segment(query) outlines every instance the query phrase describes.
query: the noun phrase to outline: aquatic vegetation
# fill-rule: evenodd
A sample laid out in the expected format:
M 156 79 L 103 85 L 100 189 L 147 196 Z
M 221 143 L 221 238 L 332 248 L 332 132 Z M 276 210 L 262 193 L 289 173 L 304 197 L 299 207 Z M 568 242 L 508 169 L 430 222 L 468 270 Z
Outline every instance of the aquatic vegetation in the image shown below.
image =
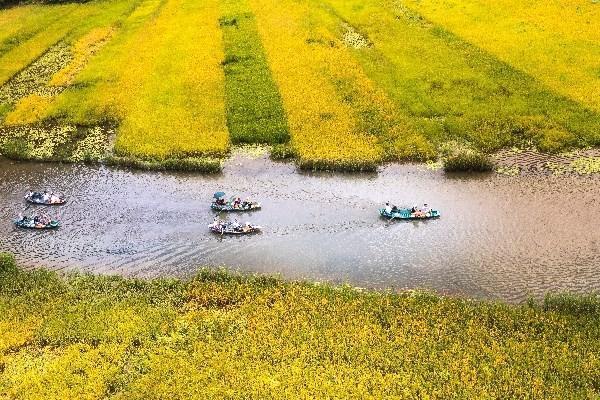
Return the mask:
M 583 157 L 575 160 L 570 163 L 570 168 L 575 172 L 582 175 L 596 173 L 600 173 L 600 157 Z
M 440 160 L 436 161 L 428 160 L 426 163 L 426 165 L 427 169 L 435 171 L 443 168 L 443 162 Z
M 270 154 L 271 159 L 276 160 L 284 160 L 292 158 L 296 156 L 296 154 L 292 146 L 288 144 L 279 144 L 272 147 Z
M 201 397 L 260 398 L 450 398 L 459 393 L 466 398 L 597 398 L 600 375 L 597 327 L 600 320 L 600 301 L 597 296 L 553 296 L 541 302 L 513 305 L 438 296 L 421 292 L 381 293 L 253 276 L 243 277 L 220 271 L 201 270 L 195 278 L 185 281 L 167 279 L 141 280 L 89 275 L 59 275 L 43 270 L 22 271 L 15 267 L 13 258 L 0 254 L 0 386 L 0 392 L 14 399 L 116 398 L 123 399 Z
M 287 142 L 289 138 L 286 117 L 278 90 L 270 71 L 256 26 L 256 22 L 245 0 L 227 0 L 220 3 L 222 15 L 218 21 L 223 32 L 223 40 L 225 57 L 222 64 L 225 75 L 225 86 L 227 121 L 230 136 L 232 143 L 262 143 L 275 144 Z
M 517 165 L 512 165 L 510 166 L 500 166 L 495 169 L 495 171 L 499 174 L 509 176 L 516 176 L 520 175 L 521 171 L 521 167 Z
M 113 128 L 96 126 L 92 127 L 65 125 L 20 125 L 12 127 L 0 128 L 0 154 L 14 159 L 48 161 L 69 161 L 73 162 L 86 161 L 99 161 L 103 159 L 108 150 L 110 143 L 110 138 L 114 133 Z
M 359 49 L 372 46 L 372 45 L 366 37 L 360 33 L 351 25 L 347 23 L 342 23 L 342 27 L 346 30 L 343 34 L 342 38 L 345 44 L 356 49 Z
M 444 172 L 465 172 L 469 171 L 480 172 L 485 172 L 494 170 L 495 164 L 490 156 L 466 145 L 454 142 L 449 142 L 443 147 L 442 152 L 443 156 L 442 159 Z

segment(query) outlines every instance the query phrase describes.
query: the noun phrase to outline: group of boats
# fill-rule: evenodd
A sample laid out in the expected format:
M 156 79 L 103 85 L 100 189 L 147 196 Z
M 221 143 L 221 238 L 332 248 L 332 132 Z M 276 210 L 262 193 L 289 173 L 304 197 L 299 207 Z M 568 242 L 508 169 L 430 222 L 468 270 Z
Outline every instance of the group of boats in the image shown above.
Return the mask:
M 387 202 L 383 208 L 379 209 L 379 213 L 381 217 L 391 220 L 423 220 L 440 218 L 440 211 L 430 208 L 427 203 L 422 206 L 402 207 L 398 207 Z M 211 205 L 211 209 L 221 212 L 250 211 L 261 210 L 261 203 L 247 199 L 243 201 L 238 197 L 232 197 L 228 200 L 225 200 L 225 192 L 215 192 Z M 216 216 L 212 223 L 208 226 L 211 232 L 219 234 L 231 234 L 235 235 L 248 234 L 260 232 L 262 228 L 249 222 L 241 224 L 236 220 L 232 222 L 223 220 Z
M 409 207 L 398 207 L 387 202 L 379 211 L 381 217 L 391 220 L 422 220 L 440 218 L 440 211 L 430 208 L 426 203 L 421 207 L 417 206 Z M 239 197 L 234 196 L 226 199 L 224 192 L 215 192 L 210 207 L 216 212 L 237 212 L 256 211 L 261 209 L 261 203 L 249 199 L 243 200 Z M 216 216 L 213 221 L 208 227 L 211 232 L 222 235 L 240 235 L 256 233 L 261 231 L 263 227 L 248 222 L 241 224 L 237 220 L 229 221 Z M 50 218 L 44 213 L 35 213 L 31 215 L 19 215 L 18 219 L 14 222 L 17 227 L 29 229 L 55 229 L 60 227 L 60 221 Z M 31 205 L 54 206 L 65 204 L 67 199 L 63 196 L 49 191 L 42 192 L 29 192 L 24 196 L 24 200 Z
M 57 229 L 60 225 L 60 221 L 53 219 L 43 212 L 27 215 L 19 214 L 19 216 L 14 222 L 17 227 L 27 229 Z M 27 208 L 32 205 L 53 206 L 65 204 L 66 200 L 64 196 L 49 191 L 39 192 L 30 191 L 24 196 L 24 200 L 30 205 Z

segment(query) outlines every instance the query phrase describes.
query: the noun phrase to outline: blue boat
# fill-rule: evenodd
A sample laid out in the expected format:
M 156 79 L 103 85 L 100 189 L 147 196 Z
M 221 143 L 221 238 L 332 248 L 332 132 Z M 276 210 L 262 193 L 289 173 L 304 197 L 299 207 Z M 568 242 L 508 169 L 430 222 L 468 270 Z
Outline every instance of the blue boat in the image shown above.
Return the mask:
M 225 202 L 224 204 L 220 204 L 216 202 L 212 202 L 210 206 L 212 210 L 223 212 L 249 211 L 257 210 L 261 209 L 261 204 L 257 202 L 250 202 L 244 201 L 237 204 L 234 202 Z
M 419 212 L 421 211 L 413 212 L 408 208 L 401 208 L 393 209 L 390 213 L 384 208 L 379 209 L 380 216 L 386 218 L 390 219 L 411 220 L 420 220 L 435 219 L 440 217 L 441 215 L 438 210 L 432 209 L 426 212 Z
M 14 221 L 15 226 L 19 228 L 28 229 L 44 230 L 51 229 L 56 229 L 60 227 L 60 222 L 56 220 L 52 220 L 44 221 L 37 220 L 32 217 L 23 217 Z

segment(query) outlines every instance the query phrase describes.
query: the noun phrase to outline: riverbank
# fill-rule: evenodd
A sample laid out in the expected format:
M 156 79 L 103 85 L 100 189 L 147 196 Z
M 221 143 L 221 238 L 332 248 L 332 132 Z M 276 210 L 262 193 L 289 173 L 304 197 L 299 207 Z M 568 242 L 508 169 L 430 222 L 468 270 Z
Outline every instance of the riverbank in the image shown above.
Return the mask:
M 519 305 L 476 301 L 411 291 L 401 293 L 361 291 L 352 288 L 282 280 L 261 276 L 246 276 L 203 270 L 190 280 L 157 279 L 141 280 L 92 275 L 57 274 L 43 269 L 25 271 L 18 268 L 11 255 L 0 255 L 0 395 L 13 399 L 178 398 L 377 398 L 485 398 L 589 398 L 600 395 L 600 335 L 600 299 L 590 296 L 558 296 Z

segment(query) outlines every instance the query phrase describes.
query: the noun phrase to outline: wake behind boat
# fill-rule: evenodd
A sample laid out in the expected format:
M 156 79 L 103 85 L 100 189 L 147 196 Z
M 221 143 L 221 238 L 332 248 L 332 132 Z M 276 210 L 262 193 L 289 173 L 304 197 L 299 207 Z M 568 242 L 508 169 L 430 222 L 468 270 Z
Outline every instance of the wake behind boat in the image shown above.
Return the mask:
M 45 191 L 43 192 L 36 192 L 30 191 L 23 197 L 26 201 L 32 204 L 47 205 L 59 205 L 63 204 L 67 201 L 64 196 L 55 194 L 52 192 Z
M 432 209 L 426 204 L 421 207 L 415 206 L 411 208 L 399 208 L 395 206 L 390 205 L 388 201 L 385 207 L 380 209 L 379 212 L 382 217 L 391 219 L 412 220 L 417 220 L 432 219 L 439 218 L 441 215 L 438 210 Z
M 216 218 L 208 227 L 211 232 L 223 235 L 223 234 L 234 235 L 239 235 L 256 233 L 260 232 L 262 228 L 260 226 L 254 225 L 248 222 L 244 225 L 240 224 L 236 221 L 235 222 L 225 221 Z
M 54 220 L 45 215 L 41 215 L 27 216 L 20 215 L 18 219 L 14 221 L 15 226 L 19 228 L 28 229 L 36 229 L 40 230 L 47 229 L 55 229 L 61 226 L 59 220 Z
M 257 210 L 261 208 L 261 204 L 258 202 L 252 201 L 249 199 L 242 201 L 240 197 L 232 197 L 227 201 L 225 198 L 225 192 L 216 192 L 213 197 L 213 200 L 211 204 L 211 209 L 218 211 L 228 212 L 243 211 L 250 211 Z

